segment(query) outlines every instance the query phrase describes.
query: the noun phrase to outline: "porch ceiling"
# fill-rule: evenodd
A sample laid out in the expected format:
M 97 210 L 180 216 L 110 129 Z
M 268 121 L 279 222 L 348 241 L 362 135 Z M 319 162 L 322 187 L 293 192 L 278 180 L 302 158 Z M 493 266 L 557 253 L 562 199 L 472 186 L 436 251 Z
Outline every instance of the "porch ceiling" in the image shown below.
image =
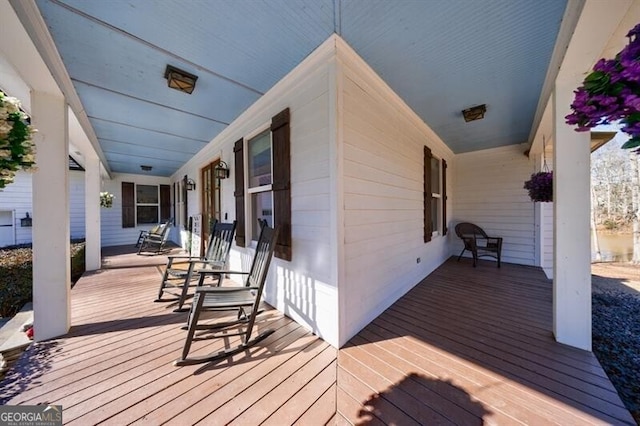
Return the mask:
M 153 166 L 152 174 L 168 177 L 333 33 L 340 34 L 438 135 L 456 153 L 527 142 L 567 1 L 563 0 L 501 0 L 383 1 L 361 0 L 251 0 L 192 2 L 185 0 L 113 0 L 35 0 L 39 8 L 113 172 L 141 173 L 140 164 Z M 168 88 L 163 76 L 167 63 L 199 76 L 192 96 Z M 488 108 L 485 119 L 465 124 L 460 110 L 483 102 Z

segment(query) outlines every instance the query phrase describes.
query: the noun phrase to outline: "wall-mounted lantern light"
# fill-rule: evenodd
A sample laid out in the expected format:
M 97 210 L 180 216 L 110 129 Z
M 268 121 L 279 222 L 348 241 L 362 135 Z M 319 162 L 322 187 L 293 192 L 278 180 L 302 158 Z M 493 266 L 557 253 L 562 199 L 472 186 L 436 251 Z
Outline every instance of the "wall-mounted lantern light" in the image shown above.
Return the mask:
M 215 168 L 215 177 L 219 179 L 225 179 L 229 177 L 229 167 L 224 161 L 220 161 Z
M 27 211 L 25 217 L 20 219 L 21 227 L 32 227 L 32 219 L 29 214 Z
M 196 188 L 196 183 L 193 179 L 189 178 L 185 175 L 184 179 L 185 185 L 187 191 L 194 191 Z

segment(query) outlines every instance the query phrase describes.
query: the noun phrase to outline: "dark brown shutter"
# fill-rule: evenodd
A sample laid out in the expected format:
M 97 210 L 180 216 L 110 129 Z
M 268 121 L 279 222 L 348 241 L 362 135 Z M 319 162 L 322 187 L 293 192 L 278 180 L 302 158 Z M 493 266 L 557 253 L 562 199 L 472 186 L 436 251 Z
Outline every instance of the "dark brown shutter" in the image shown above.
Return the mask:
M 274 252 L 276 257 L 290 261 L 292 258 L 291 213 L 290 162 L 290 114 L 288 108 L 273 117 L 271 125 L 273 157 L 273 180 L 272 184 L 274 203 L 274 226 L 279 227 L 279 235 Z
M 135 227 L 135 187 L 134 183 L 128 182 L 121 182 L 122 202 L 122 228 L 130 228 Z
M 174 181 L 173 186 L 173 211 L 174 225 L 177 225 L 178 221 L 178 213 L 177 209 L 178 195 L 178 183 Z
M 432 231 L 431 204 L 432 200 L 431 181 L 431 160 L 432 156 L 430 148 L 424 145 L 424 192 L 423 196 L 424 202 L 424 243 L 431 241 Z
M 236 213 L 236 218 L 237 224 L 235 237 L 237 246 L 242 247 L 246 247 L 245 226 L 245 221 L 244 168 L 243 145 L 243 138 L 234 143 L 234 153 L 235 165 L 234 169 L 235 177 L 235 192 L 234 190 Z
M 160 222 L 164 223 L 170 219 L 171 219 L 171 187 L 168 185 L 160 185 Z
M 447 227 L 447 197 L 446 186 L 447 182 L 446 178 L 447 172 L 447 162 L 443 158 L 442 163 L 442 194 L 441 192 L 442 210 L 443 236 L 447 235 L 448 228 Z
M 188 213 L 188 201 L 187 182 L 188 178 L 187 175 L 184 175 L 181 186 L 182 190 L 183 208 L 184 227 L 187 231 L 191 232 L 191 226 L 187 219 L 189 218 Z

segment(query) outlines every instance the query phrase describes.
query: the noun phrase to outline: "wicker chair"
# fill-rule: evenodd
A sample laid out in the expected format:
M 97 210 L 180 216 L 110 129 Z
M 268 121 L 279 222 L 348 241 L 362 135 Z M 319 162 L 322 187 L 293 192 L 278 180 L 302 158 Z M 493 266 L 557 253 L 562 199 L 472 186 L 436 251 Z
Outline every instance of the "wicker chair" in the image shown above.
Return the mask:
M 476 267 L 478 258 L 483 257 L 490 257 L 497 260 L 497 266 L 501 267 L 501 261 L 502 237 L 489 237 L 484 230 L 473 223 L 463 222 L 456 225 L 455 230 L 456 234 L 464 242 L 464 247 L 458 258 L 458 262 L 466 250 L 471 251 L 473 259 L 473 266 Z

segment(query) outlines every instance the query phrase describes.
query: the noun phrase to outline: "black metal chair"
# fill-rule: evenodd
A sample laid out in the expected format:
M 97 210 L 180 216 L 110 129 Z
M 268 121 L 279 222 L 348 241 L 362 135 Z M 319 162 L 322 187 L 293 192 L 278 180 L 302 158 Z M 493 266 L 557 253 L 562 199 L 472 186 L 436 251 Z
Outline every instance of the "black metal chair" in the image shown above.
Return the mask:
M 275 330 L 269 329 L 251 339 L 255 321 L 258 314 L 262 295 L 278 234 L 278 229 L 273 229 L 263 224 L 249 273 L 248 272 L 198 270 L 202 281 L 206 275 L 239 274 L 246 275 L 244 286 L 238 287 L 197 287 L 187 322 L 187 334 L 181 358 L 175 361 L 173 365 L 180 366 L 216 361 L 244 351 L 272 334 Z M 208 330 L 213 333 L 203 338 L 226 338 L 230 336 L 242 336 L 242 343 L 238 346 L 226 349 L 210 355 L 188 358 L 189 351 L 194 340 L 201 338 L 196 336 L 196 330 Z M 209 311 L 237 311 L 237 319 L 232 321 L 220 322 L 212 324 L 199 324 L 201 314 Z M 215 332 L 224 332 L 219 335 Z
M 489 237 L 484 230 L 475 224 L 466 222 L 456 224 L 455 231 L 457 235 L 464 243 L 464 247 L 458 258 L 458 262 L 466 250 L 472 252 L 473 262 L 473 266 L 476 267 L 477 262 L 480 257 L 490 257 L 497 260 L 497 266 L 501 267 L 501 261 L 502 237 Z
M 178 297 L 178 305 L 175 311 L 180 312 L 184 310 L 183 306 L 189 295 L 188 288 L 197 286 L 193 279 L 199 278 L 197 274 L 194 274 L 195 269 L 203 268 L 207 267 L 213 270 L 218 270 L 222 269 L 226 266 L 236 229 L 236 221 L 229 223 L 214 222 L 211 227 L 210 235 L 205 255 L 201 257 L 197 256 L 168 256 L 168 261 L 162 278 L 158 296 L 155 302 L 161 302 L 165 292 Z M 175 261 L 188 264 L 186 268 L 177 268 L 173 266 Z M 216 284 L 219 286 L 223 275 L 218 275 Z M 174 293 L 168 290 L 178 289 L 179 293 Z
M 149 232 L 142 231 L 138 239 L 139 248 L 137 254 L 139 255 L 143 252 L 151 252 L 158 254 L 162 252 L 170 234 L 172 219 L 169 219 L 168 221 L 158 226 L 153 228 Z

